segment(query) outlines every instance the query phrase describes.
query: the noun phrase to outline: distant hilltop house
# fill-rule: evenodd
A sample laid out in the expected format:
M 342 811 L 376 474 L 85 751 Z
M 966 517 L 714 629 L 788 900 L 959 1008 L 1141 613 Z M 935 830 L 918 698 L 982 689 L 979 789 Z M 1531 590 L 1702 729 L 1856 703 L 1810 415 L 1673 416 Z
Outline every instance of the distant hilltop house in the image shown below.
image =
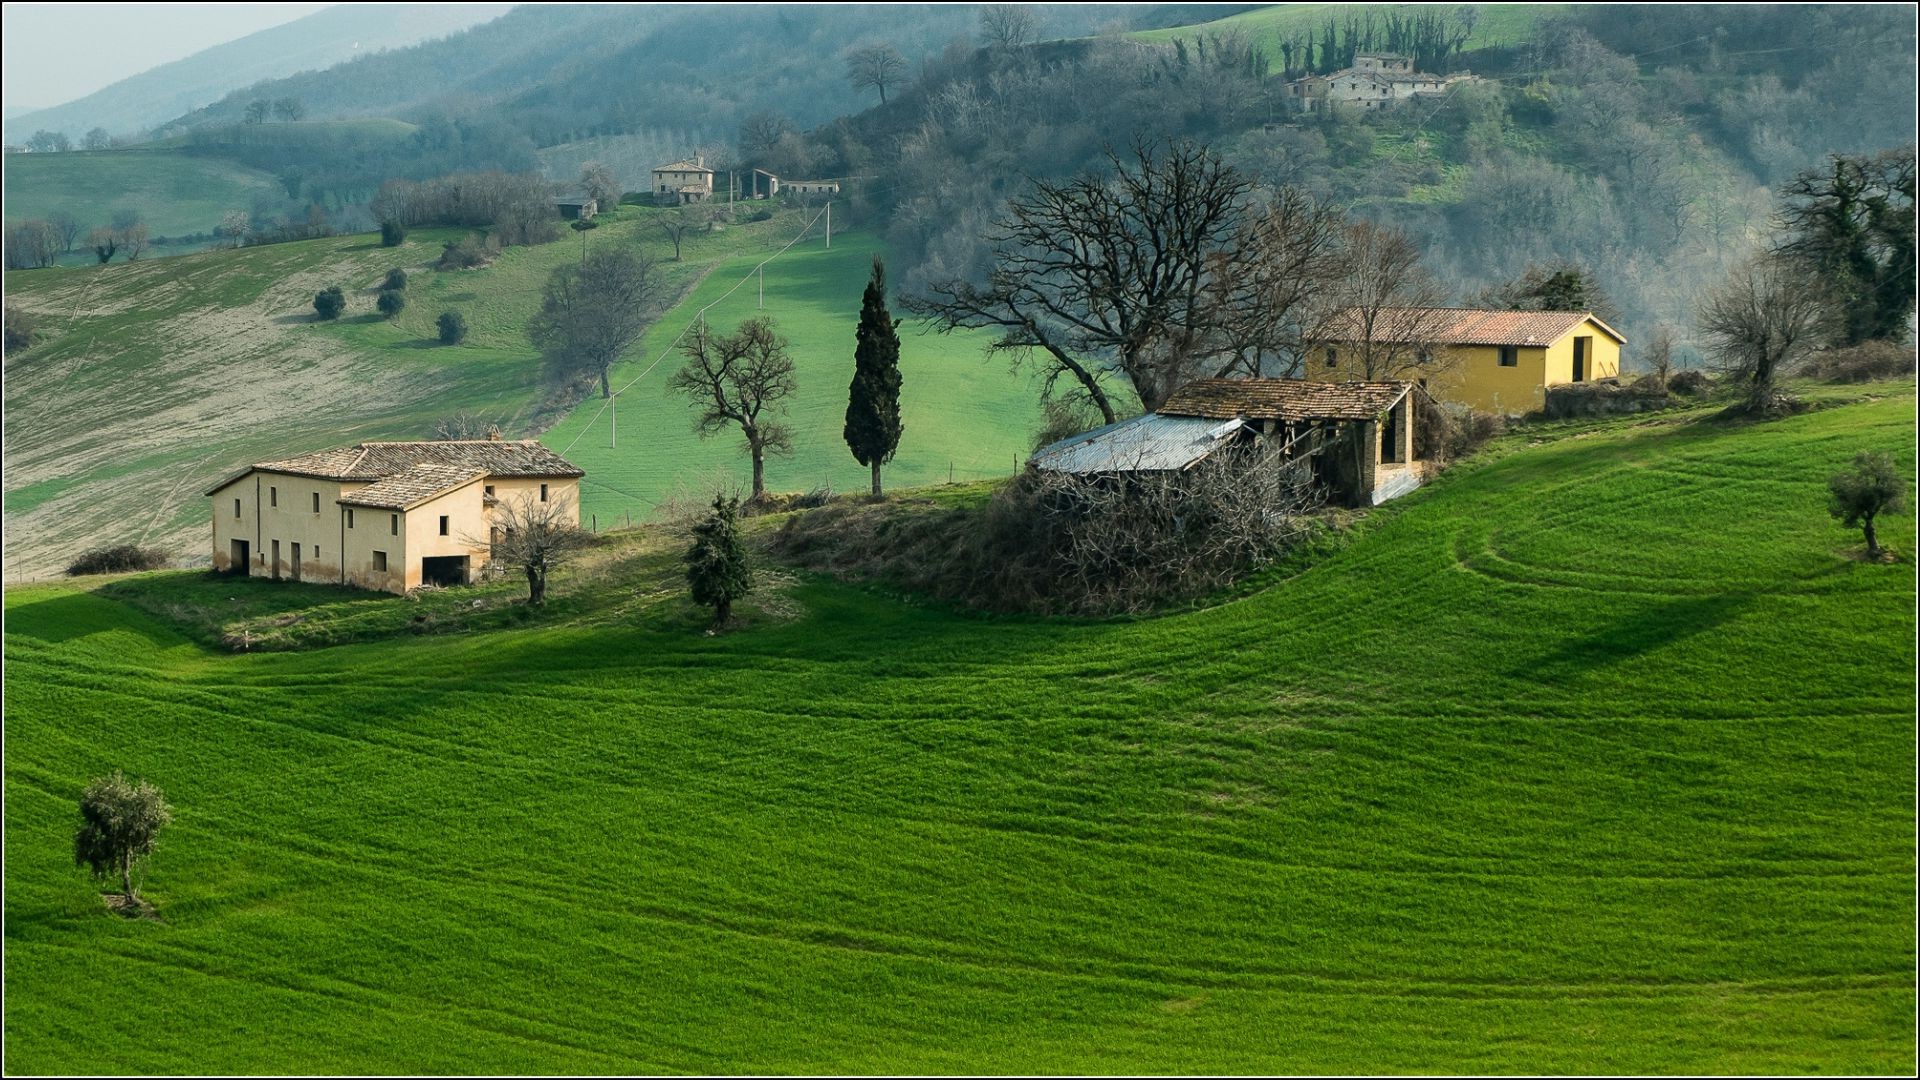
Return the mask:
M 470 584 L 488 567 L 501 526 L 494 512 L 526 502 L 552 503 L 578 524 L 578 483 L 584 472 L 536 441 L 506 441 L 495 437 L 484 440 L 364 443 L 254 465 L 207 491 L 212 501 L 212 555 L 214 570 L 277 579 L 340 584 L 401 593 L 424 584 Z
M 1456 84 L 1479 81 L 1478 77 L 1466 72 L 1444 75 L 1414 72 L 1412 58 L 1388 53 L 1360 53 L 1355 56 L 1353 66 L 1325 75 L 1312 75 L 1287 83 L 1284 88 L 1287 100 L 1300 111 L 1312 111 L 1329 103 L 1349 104 L 1368 109 L 1384 109 L 1421 96 L 1441 94 Z
M 570 220 L 590 220 L 598 213 L 597 200 L 588 195 L 576 193 L 554 197 L 553 203 L 562 218 Z
M 1543 409 L 1549 387 L 1618 377 L 1624 337 L 1587 311 L 1521 311 L 1463 308 L 1384 308 L 1373 313 L 1371 328 L 1357 309 L 1338 314 L 1321 355 L 1309 358 L 1304 375 L 1313 380 L 1338 382 L 1362 377 L 1366 342 L 1415 350 L 1411 360 L 1431 371 L 1419 381 L 1437 399 L 1495 413 L 1522 414 Z
M 1028 463 L 1035 470 L 1098 478 L 1150 472 L 1184 472 L 1231 446 L 1268 454 L 1277 466 L 1301 469 L 1301 478 L 1323 486 L 1337 503 L 1374 506 L 1419 487 L 1425 468 L 1415 454 L 1415 401 L 1426 393 L 1411 382 L 1348 382 L 1335 384 L 1272 378 L 1199 380 L 1178 390 L 1157 411 L 1065 439 L 1038 450 Z
M 652 189 L 657 205 L 684 205 L 704 202 L 712 197 L 714 170 L 704 166 L 704 157 L 697 155 L 693 158 L 657 167 L 652 170 Z

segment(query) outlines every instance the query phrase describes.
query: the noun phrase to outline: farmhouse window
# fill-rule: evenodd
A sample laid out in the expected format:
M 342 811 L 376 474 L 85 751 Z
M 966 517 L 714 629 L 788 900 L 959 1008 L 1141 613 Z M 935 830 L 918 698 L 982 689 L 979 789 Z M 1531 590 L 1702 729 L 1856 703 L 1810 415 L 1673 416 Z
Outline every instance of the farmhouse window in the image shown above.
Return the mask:
M 439 535 L 444 536 L 449 535 L 449 516 L 442 514 L 439 518 Z
M 392 535 L 398 535 L 398 515 L 394 514 L 390 516 L 390 531 Z
M 277 487 L 271 486 L 269 487 L 270 499 L 270 507 L 277 507 Z
M 234 501 L 234 515 L 237 519 L 242 516 L 241 500 L 237 497 Z
M 1516 367 L 1518 362 L 1518 347 L 1510 345 L 1499 346 L 1498 365 L 1502 367 Z
M 354 528 L 354 513 L 353 509 L 349 507 L 346 511 L 346 524 L 349 529 Z
M 543 482 L 540 486 L 540 502 L 548 502 L 548 485 Z
M 1326 366 L 1331 367 L 1335 366 L 1337 362 L 1337 348 L 1329 346 L 1325 350 L 1325 362 Z
M 374 570 L 384 572 L 388 569 L 387 557 L 387 552 L 377 550 L 372 552 Z
M 493 497 L 495 494 L 495 486 L 490 484 L 484 486 L 484 493 L 486 497 Z
M 314 513 L 318 514 L 321 510 L 320 494 L 316 492 L 312 494 L 312 508 Z

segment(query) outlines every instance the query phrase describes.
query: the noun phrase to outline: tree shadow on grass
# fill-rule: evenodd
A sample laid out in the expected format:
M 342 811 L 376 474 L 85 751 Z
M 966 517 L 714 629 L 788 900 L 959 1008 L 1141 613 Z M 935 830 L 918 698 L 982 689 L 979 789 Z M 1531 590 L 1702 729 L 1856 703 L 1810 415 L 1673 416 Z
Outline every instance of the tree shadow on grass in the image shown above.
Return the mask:
M 1751 606 L 1755 598 L 1750 592 L 1676 598 L 1651 608 L 1639 610 L 1613 622 L 1597 632 L 1564 641 L 1559 648 L 1508 672 L 1509 677 L 1543 682 L 1570 681 L 1599 672 L 1720 626 Z

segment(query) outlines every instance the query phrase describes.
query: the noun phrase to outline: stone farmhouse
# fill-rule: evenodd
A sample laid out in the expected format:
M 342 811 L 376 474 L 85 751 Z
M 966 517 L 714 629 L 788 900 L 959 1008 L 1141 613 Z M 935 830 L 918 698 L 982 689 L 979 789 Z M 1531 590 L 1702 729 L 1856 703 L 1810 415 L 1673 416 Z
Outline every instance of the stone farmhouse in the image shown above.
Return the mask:
M 1304 376 L 1315 381 L 1341 382 L 1365 376 L 1363 342 L 1399 346 L 1413 353 L 1405 359 L 1426 372 L 1418 381 L 1435 399 L 1496 413 L 1515 415 L 1541 410 L 1549 387 L 1619 377 L 1623 337 L 1592 313 L 1583 311 L 1521 311 L 1463 308 L 1388 308 L 1377 311 L 1370 330 L 1356 311 L 1341 312 L 1335 320 L 1321 354 L 1308 360 Z
M 651 190 L 658 205 L 683 205 L 705 202 L 713 196 L 714 171 L 704 165 L 704 157 L 697 155 L 693 159 L 679 161 L 654 168 L 651 172 Z
M 1269 378 L 1196 380 L 1177 391 L 1157 411 L 1061 440 L 1037 451 L 1028 464 L 1036 470 L 1099 478 L 1146 472 L 1185 472 L 1228 447 L 1252 448 L 1276 467 L 1300 470 L 1299 479 L 1323 486 L 1335 503 L 1370 507 L 1416 489 L 1424 479 L 1424 464 L 1416 456 L 1414 428 L 1418 402 L 1426 393 L 1410 382 L 1359 382 L 1331 383 Z
M 1478 77 L 1466 72 L 1444 75 L 1414 72 L 1410 57 L 1383 53 L 1362 53 L 1355 56 L 1353 66 L 1325 75 L 1311 75 L 1285 84 L 1284 92 L 1290 105 L 1303 112 L 1323 109 L 1329 104 L 1345 104 L 1366 109 L 1384 109 L 1423 96 L 1437 95 L 1460 83 L 1478 81 Z
M 507 441 L 494 437 L 485 440 L 363 443 L 254 465 L 211 488 L 213 569 L 274 579 L 341 584 L 402 594 L 423 584 L 464 584 L 481 578 L 492 560 L 492 548 L 521 502 L 552 504 L 555 511 L 578 525 L 578 486 L 584 472 L 536 441 Z

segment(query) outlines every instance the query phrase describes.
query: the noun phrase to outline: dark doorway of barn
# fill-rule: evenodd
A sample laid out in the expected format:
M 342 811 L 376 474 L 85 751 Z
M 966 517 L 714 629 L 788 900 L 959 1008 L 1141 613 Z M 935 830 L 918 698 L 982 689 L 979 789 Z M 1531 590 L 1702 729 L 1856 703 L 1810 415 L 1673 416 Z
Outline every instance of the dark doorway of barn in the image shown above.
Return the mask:
M 422 560 L 422 583 L 442 586 L 462 585 L 468 582 L 469 555 L 455 556 L 427 557 Z
M 244 576 L 250 574 L 250 542 L 236 539 L 231 542 L 229 572 Z

